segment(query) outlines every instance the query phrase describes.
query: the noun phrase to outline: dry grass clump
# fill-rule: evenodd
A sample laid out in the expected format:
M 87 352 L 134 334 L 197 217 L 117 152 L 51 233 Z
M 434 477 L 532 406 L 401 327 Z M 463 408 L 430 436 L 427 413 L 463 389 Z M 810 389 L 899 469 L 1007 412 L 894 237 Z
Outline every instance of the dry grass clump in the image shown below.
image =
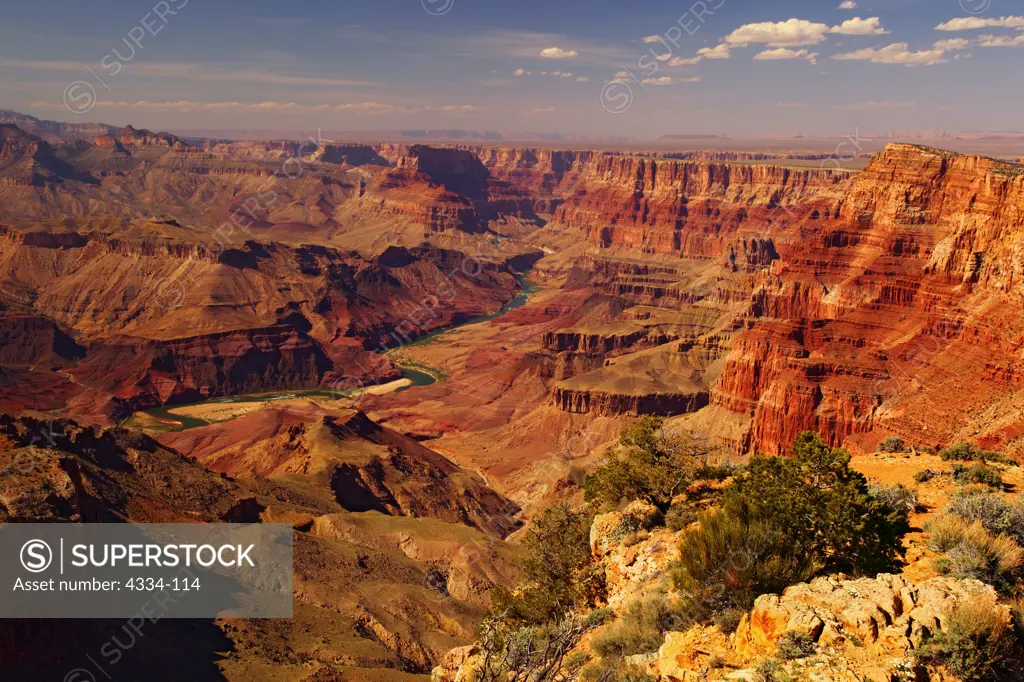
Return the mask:
M 929 546 L 934 550 L 946 554 L 936 561 L 936 567 L 941 573 L 961 578 L 975 578 L 1004 590 L 1009 590 L 1020 578 L 1024 569 L 1024 549 L 1011 537 L 1004 535 L 993 535 L 986 530 L 981 520 L 970 522 L 960 517 L 944 514 L 931 522 L 926 529 L 931 535 Z
M 945 614 L 944 629 L 929 640 L 914 653 L 921 662 L 944 666 L 964 682 L 976 682 L 1013 679 L 1020 657 L 1020 643 L 1016 636 L 1013 623 L 1004 609 L 992 601 L 962 603 L 955 611 Z

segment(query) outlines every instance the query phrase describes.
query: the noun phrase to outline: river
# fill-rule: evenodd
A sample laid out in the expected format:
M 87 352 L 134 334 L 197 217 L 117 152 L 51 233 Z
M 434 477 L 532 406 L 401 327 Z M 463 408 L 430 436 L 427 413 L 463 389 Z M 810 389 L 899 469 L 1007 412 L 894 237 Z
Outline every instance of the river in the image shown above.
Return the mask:
M 265 403 L 306 397 L 335 399 L 362 389 L 353 388 L 347 391 L 337 391 L 320 388 L 309 390 L 294 390 L 214 398 L 193 403 L 164 406 L 142 411 L 138 414 L 145 415 L 176 432 L 208 425 L 210 421 L 170 411 L 199 405 L 245 403 Z M 496 319 L 525 304 L 539 287 L 522 275 L 517 275 L 522 290 L 495 314 L 475 317 L 460 323 L 433 331 L 404 346 L 389 350 L 386 354 L 394 354 L 406 347 L 424 345 L 458 328 Z M 436 383 L 443 374 L 430 372 L 408 364 L 395 361 L 404 379 L 408 379 L 411 383 L 398 388 L 393 392 L 401 392 L 416 386 L 424 386 Z M 128 426 L 137 419 L 135 414 L 124 422 Z

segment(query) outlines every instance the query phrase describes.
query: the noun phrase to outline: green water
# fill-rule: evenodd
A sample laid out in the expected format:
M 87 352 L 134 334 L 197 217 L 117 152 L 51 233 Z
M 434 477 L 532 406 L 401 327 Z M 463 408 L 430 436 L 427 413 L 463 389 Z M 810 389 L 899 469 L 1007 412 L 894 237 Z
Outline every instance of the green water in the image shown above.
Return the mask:
M 336 399 L 359 390 L 354 388 L 344 391 L 335 391 L 320 389 L 286 391 L 223 397 L 186 404 L 162 406 L 141 412 L 164 422 L 178 422 L 181 426 L 169 427 L 168 430 L 176 432 L 208 425 L 208 421 L 178 414 L 172 414 L 170 410 L 212 403 L 261 403 L 305 397 Z M 432 332 L 422 337 L 410 345 L 424 345 L 447 333 L 464 326 L 496 319 L 525 304 L 538 287 L 523 276 L 518 276 L 522 290 L 495 314 L 476 317 L 459 324 Z M 411 384 L 396 389 L 396 393 L 417 386 L 426 386 L 438 382 L 437 378 L 429 373 L 413 367 L 399 364 L 398 367 L 403 378 L 411 380 Z M 134 417 L 130 417 L 125 423 L 130 424 Z
M 433 331 L 402 347 L 406 347 L 426 345 L 443 336 L 465 326 L 493 320 L 501 317 L 515 309 L 521 307 L 527 303 L 531 295 L 535 293 L 539 288 L 537 284 L 529 280 L 523 275 L 517 275 L 522 290 L 495 314 L 474 317 L 461 323 Z M 401 347 L 393 349 L 401 350 Z

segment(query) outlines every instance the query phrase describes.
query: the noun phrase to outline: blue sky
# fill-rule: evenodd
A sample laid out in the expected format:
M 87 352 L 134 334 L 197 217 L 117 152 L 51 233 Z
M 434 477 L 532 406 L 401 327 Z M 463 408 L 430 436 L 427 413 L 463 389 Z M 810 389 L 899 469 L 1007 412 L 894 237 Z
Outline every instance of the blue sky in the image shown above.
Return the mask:
M 52 0 L 45 3 L 8 3 L 0 30 L 0 106 L 58 120 L 93 120 L 171 130 L 233 128 L 359 130 L 449 128 L 576 133 L 607 136 L 652 137 L 668 133 L 809 134 L 904 130 L 1020 130 L 1024 95 L 1024 2 L 1013 0 L 846 0 L 744 0 L 624 2 L 620 0 L 367 0 L 360 1 L 106 0 L 101 3 Z

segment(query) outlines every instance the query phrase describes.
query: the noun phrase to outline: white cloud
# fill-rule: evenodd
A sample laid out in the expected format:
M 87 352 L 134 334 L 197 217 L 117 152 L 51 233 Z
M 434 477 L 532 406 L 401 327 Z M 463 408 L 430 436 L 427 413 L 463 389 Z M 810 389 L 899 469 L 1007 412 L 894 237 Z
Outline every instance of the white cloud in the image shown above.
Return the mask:
M 740 27 L 724 38 L 725 43 L 741 46 L 753 43 L 764 44 L 774 47 L 803 46 L 819 44 L 825 40 L 830 28 L 827 24 L 815 23 L 801 19 L 792 18 L 782 22 L 766 22 L 747 24 Z
M 819 52 L 809 52 L 807 49 L 795 50 L 788 48 L 776 48 L 763 51 L 754 56 L 753 60 L 806 60 L 813 64 L 817 64 L 816 58 L 819 56 Z
M 853 0 L 844 0 L 836 9 L 849 9 L 851 10 L 857 8 L 857 3 Z
M 558 108 L 555 107 L 539 107 L 525 113 L 529 116 L 549 114 L 556 113 Z
M 1013 37 L 1007 36 L 1000 36 L 984 34 L 979 37 L 978 46 L 983 48 L 1000 47 L 1024 47 L 1024 34 Z
M 956 18 L 935 27 L 938 31 L 958 31 L 971 30 L 985 28 L 1011 28 L 1024 29 L 1024 16 L 1005 16 L 998 18 L 970 17 Z
M 481 109 L 474 105 L 445 105 L 438 108 L 440 111 L 451 112 L 473 112 L 478 111 Z M 428 109 L 432 109 L 434 107 L 425 107 Z
M 954 51 L 966 49 L 971 45 L 970 41 L 966 39 L 949 39 L 945 40 L 941 40 L 934 43 L 934 48 L 945 51 Z
M 575 78 L 576 82 L 590 82 L 591 79 L 588 77 L 582 76 Z
M 662 76 L 664 77 L 650 78 L 646 78 L 641 81 L 642 85 L 657 86 L 667 86 L 682 83 L 691 83 L 700 81 L 702 77 L 698 76 L 683 78 L 675 78 L 668 76 Z
M 551 76 L 561 78 L 569 78 L 573 77 L 573 73 L 560 71 L 541 71 L 535 72 L 519 68 L 514 71 L 514 75 L 519 77 L 536 75 L 543 76 Z
M 832 59 L 837 60 L 868 61 L 876 63 L 899 64 L 909 66 L 942 64 L 945 50 L 939 49 L 934 49 L 918 51 L 910 51 L 907 42 L 893 44 L 880 48 L 865 48 L 851 52 L 832 55 Z
M 737 47 L 753 44 L 762 44 L 772 47 L 795 47 L 817 45 L 827 40 L 829 34 L 860 36 L 881 35 L 890 33 L 882 27 L 879 17 L 862 18 L 857 16 L 834 26 L 793 18 L 780 22 L 763 22 L 743 25 L 725 37 L 722 43 Z
M 865 19 L 856 17 L 845 21 L 838 25 L 831 28 L 829 32 L 835 34 L 858 36 L 881 35 L 891 33 L 882 27 L 878 17 L 873 17 Z
M 614 79 L 632 79 L 632 74 L 627 71 L 619 71 L 614 74 Z
M 676 67 L 683 66 L 694 65 L 704 60 L 702 56 L 692 57 L 693 58 L 674 57 L 668 62 L 668 66 Z
M 557 47 L 552 47 L 541 50 L 540 54 L 540 58 L 556 59 L 573 58 L 578 56 L 578 52 L 575 50 L 567 50 Z
M 645 37 L 642 39 L 644 43 L 649 44 L 657 42 L 661 40 L 661 35 L 651 35 Z
M 731 56 L 731 46 L 724 43 L 721 43 L 713 48 L 701 48 L 698 52 L 698 57 L 705 59 L 729 59 Z

